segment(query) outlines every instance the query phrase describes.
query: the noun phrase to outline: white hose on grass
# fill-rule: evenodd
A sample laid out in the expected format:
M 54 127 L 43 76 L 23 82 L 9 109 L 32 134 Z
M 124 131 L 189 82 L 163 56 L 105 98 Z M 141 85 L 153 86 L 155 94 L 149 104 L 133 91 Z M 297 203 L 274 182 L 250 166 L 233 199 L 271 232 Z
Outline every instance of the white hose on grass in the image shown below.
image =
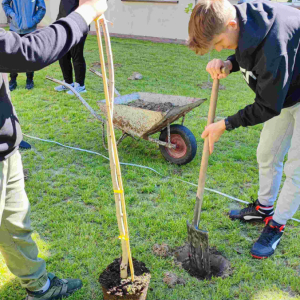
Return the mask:
M 51 143 L 67 148 L 74 150 L 88 153 L 93 154 L 100 156 L 109 161 L 109 158 L 100 153 L 92 151 L 74 147 L 64 145 L 58 142 L 45 139 L 34 137 L 26 134 L 22 134 L 25 136 L 29 138 L 45 142 Z M 204 189 L 207 190 L 207 191 L 218 194 L 232 200 L 242 203 L 248 204 L 251 203 L 231 196 L 213 189 L 207 188 Z M 126 163 L 120 162 L 121 165 L 131 166 L 150 170 L 163 177 L 165 177 L 167 176 L 165 176 L 154 169 L 146 166 L 136 164 Z M 193 183 L 180 179 L 168 176 L 166 177 L 175 180 L 197 187 L 197 185 Z M 300 223 L 299 219 L 292 218 L 291 220 L 295 221 L 299 223 Z

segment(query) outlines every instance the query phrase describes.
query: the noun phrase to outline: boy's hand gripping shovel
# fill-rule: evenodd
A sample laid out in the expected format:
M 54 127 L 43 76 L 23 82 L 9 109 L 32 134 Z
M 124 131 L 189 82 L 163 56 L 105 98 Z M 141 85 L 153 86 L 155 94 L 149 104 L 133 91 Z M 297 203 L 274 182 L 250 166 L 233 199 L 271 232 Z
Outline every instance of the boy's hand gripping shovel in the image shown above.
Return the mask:
M 197 191 L 196 200 L 193 223 L 191 225 L 187 220 L 188 239 L 190 246 L 190 250 L 189 254 L 190 258 L 190 266 L 199 276 L 204 277 L 210 275 L 210 258 L 209 254 L 208 231 L 203 230 L 199 229 L 199 225 L 205 184 L 205 180 L 208 163 L 209 155 L 209 142 L 208 137 L 205 140 L 204 144 L 202 157 Z M 214 122 L 216 108 L 218 95 L 219 85 L 219 79 L 214 79 L 212 89 L 209 111 L 208 115 L 207 126 Z M 229 72 L 222 67 L 222 73 L 227 73 Z

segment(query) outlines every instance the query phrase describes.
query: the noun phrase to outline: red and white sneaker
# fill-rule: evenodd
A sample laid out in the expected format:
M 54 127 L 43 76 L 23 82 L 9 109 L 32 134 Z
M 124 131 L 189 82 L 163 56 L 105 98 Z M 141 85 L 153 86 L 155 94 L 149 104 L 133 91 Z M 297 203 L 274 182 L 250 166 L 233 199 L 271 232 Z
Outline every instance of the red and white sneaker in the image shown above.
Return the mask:
M 265 220 L 266 225 L 261 235 L 257 241 L 253 246 L 250 252 L 253 257 L 258 259 L 262 259 L 267 258 L 274 254 L 276 248 L 280 242 L 281 237 L 284 231 L 285 225 L 281 225 L 276 222 L 270 217 Z
M 260 204 L 258 200 L 257 200 L 253 202 L 249 204 L 248 204 L 246 208 L 239 210 L 234 210 L 230 211 L 229 216 L 232 220 L 251 221 L 263 221 L 267 218 L 273 216 L 274 212 L 274 207 L 272 206 L 265 206 Z

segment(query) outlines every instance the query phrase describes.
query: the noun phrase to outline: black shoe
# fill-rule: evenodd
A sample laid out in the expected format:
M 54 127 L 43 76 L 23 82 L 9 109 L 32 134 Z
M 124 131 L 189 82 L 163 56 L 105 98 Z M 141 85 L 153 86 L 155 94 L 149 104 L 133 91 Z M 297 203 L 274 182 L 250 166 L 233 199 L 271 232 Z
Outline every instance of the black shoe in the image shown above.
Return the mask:
M 19 148 L 22 149 L 27 149 L 25 150 L 30 149 L 31 149 L 31 145 L 23 140 L 22 140 L 20 144 L 19 143 Z
M 32 292 L 28 290 L 27 291 L 28 294 L 25 300 L 46 300 L 63 299 L 68 297 L 76 291 L 80 289 L 82 286 L 82 281 L 78 279 L 60 279 L 53 274 L 48 272 L 48 276 L 50 280 L 50 285 L 49 289 L 45 292 L 44 293 L 40 292 Z
M 257 200 L 247 205 L 249 206 L 241 210 L 234 210 L 230 211 L 229 216 L 232 220 L 236 220 L 236 219 L 244 221 L 250 221 L 254 220 L 259 221 L 263 221 L 267 218 L 273 216 L 274 212 L 273 206 L 264 206 L 260 204 L 258 200 Z
M 26 85 L 25 89 L 26 88 L 28 90 L 30 90 L 34 88 L 34 81 L 32 80 L 27 80 Z
M 12 91 L 16 89 L 17 85 L 17 81 L 15 80 L 10 80 L 9 83 L 9 87 L 10 91 Z
M 284 231 L 285 225 L 277 224 L 274 220 L 270 219 L 269 218 L 266 222 L 266 225 L 260 237 L 257 241 L 253 246 L 250 252 L 253 257 L 258 259 L 262 259 L 270 257 L 274 252 L 276 248 L 279 244 L 281 237 Z

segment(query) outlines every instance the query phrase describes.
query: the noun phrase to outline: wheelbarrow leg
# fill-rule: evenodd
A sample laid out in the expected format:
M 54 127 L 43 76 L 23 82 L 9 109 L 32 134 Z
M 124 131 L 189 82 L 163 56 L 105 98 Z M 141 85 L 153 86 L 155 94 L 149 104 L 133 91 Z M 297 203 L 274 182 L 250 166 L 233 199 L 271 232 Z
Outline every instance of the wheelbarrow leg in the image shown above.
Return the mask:
M 127 137 L 130 137 L 134 139 L 135 140 L 137 139 L 133 136 L 125 132 L 124 131 L 122 135 L 117 142 L 117 146 L 118 145 Z
M 167 126 L 168 138 L 168 142 L 169 146 L 171 143 L 171 139 L 170 135 L 171 137 L 170 130 L 170 125 L 168 122 Z
M 126 132 L 124 132 L 117 142 L 117 145 L 119 145 L 125 138 L 129 136 Z
M 182 124 L 183 126 L 185 119 L 185 113 L 182 118 L 181 126 Z

